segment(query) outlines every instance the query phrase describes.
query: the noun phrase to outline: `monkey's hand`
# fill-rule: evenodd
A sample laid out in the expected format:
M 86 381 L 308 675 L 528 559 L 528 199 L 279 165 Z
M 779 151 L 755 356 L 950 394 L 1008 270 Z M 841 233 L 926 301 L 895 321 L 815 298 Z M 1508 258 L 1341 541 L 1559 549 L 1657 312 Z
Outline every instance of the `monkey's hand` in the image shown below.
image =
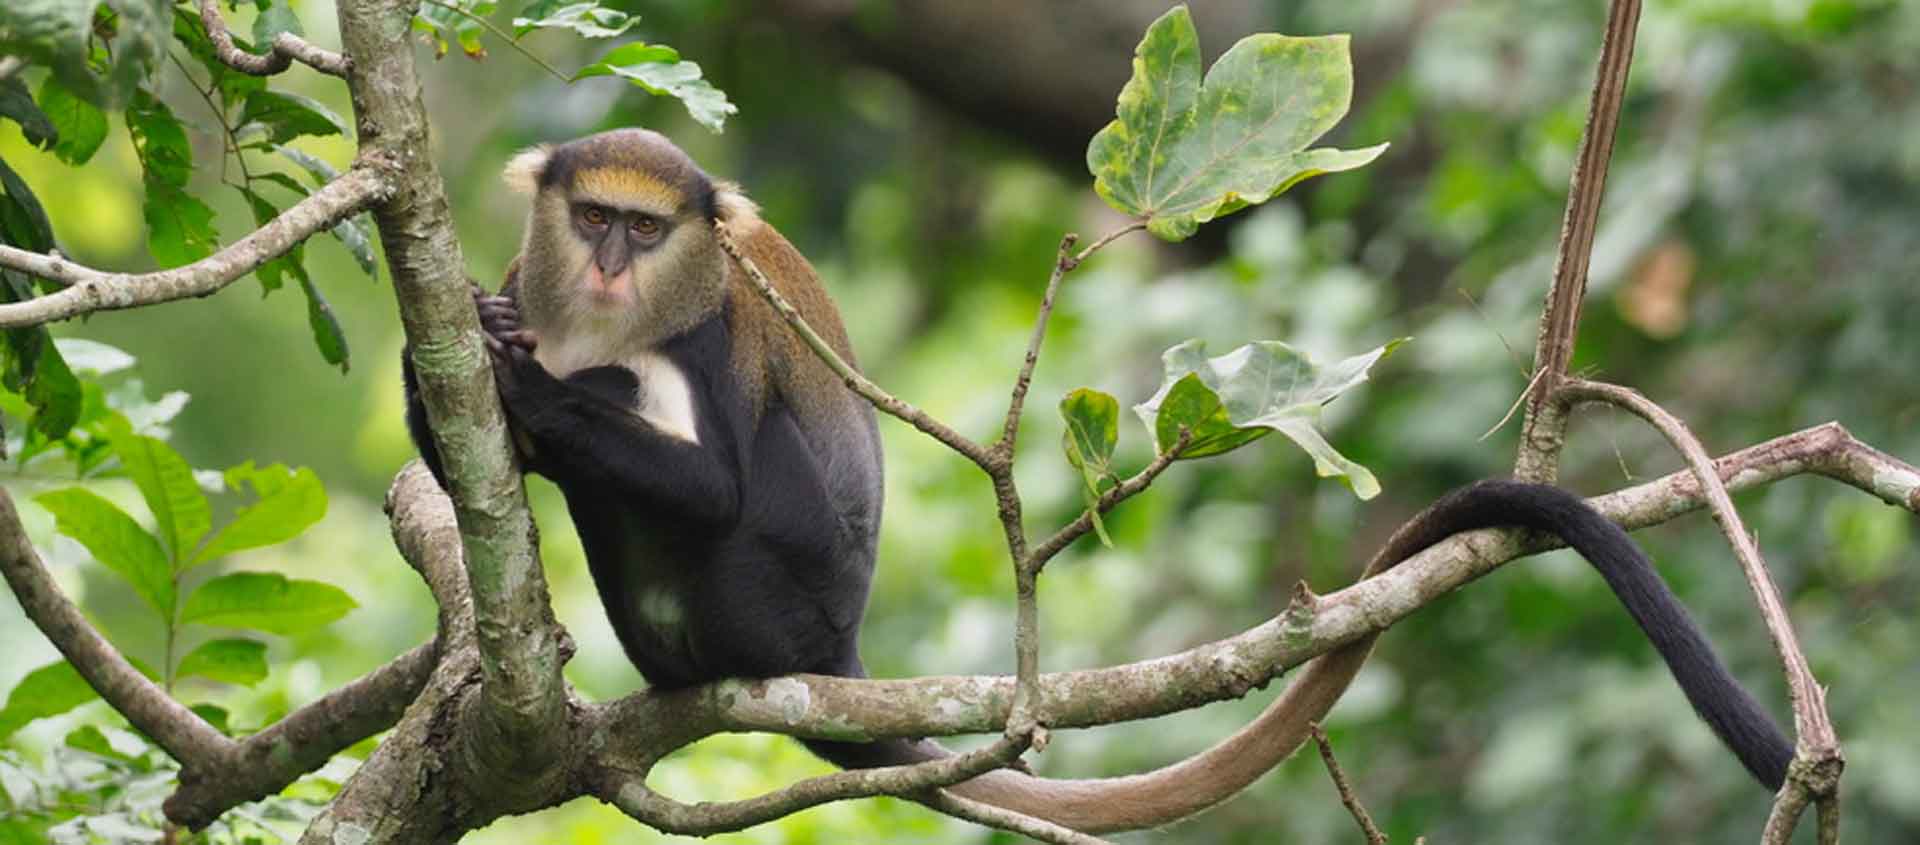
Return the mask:
M 536 349 L 538 341 L 537 336 L 532 331 L 521 328 L 517 303 L 510 297 L 489 294 L 477 286 L 470 286 L 483 332 L 483 337 L 490 351 L 498 353 L 508 346 L 519 347 L 529 354 Z

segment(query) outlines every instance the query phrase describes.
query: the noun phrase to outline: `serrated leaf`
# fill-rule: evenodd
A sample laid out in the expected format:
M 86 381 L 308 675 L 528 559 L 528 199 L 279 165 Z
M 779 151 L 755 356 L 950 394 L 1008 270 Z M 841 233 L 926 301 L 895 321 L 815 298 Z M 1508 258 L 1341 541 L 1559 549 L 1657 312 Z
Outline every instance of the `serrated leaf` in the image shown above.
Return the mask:
M 171 559 L 177 566 L 185 562 L 211 527 L 210 509 L 207 501 L 194 479 L 192 469 L 180 455 L 164 442 L 155 438 L 133 433 L 123 421 L 109 436 L 127 474 L 135 483 L 156 520 L 158 532 L 169 550 Z
M 527 16 L 517 17 L 512 20 L 515 37 L 521 37 L 536 29 L 570 29 L 584 38 L 608 38 L 620 36 L 640 21 L 638 16 L 600 6 L 597 1 L 564 4 L 542 3 L 525 10 Z
M 178 186 L 150 179 L 144 183 L 146 191 L 143 203 L 143 216 L 148 227 L 148 247 L 156 262 L 164 267 L 179 267 L 209 256 L 218 248 L 218 234 L 213 224 L 214 212 L 210 207 Z
M 5 707 L 0 710 L 0 739 L 6 738 L 23 726 L 35 720 L 64 713 L 98 697 L 95 692 L 69 663 L 62 660 L 31 671 L 18 682 L 8 695 Z
M 128 581 L 137 593 L 165 619 L 170 619 L 176 598 L 172 567 L 159 541 L 116 505 L 84 488 L 69 488 L 47 492 L 35 497 L 35 501 L 54 515 L 57 531 L 75 539 L 99 562 Z
M 1117 442 L 1119 409 L 1118 401 L 1112 395 L 1081 387 L 1069 393 L 1060 402 L 1060 411 L 1066 422 L 1062 445 L 1069 463 L 1080 471 L 1083 483 L 1082 489 L 1092 524 L 1103 545 L 1113 546 L 1098 509 L 1102 481 L 1112 476 L 1111 459 Z
M 193 169 L 192 149 L 184 128 L 167 106 L 143 89 L 137 92 L 125 112 L 127 126 L 148 182 L 158 182 L 176 187 L 185 187 Z
M 1174 447 L 1183 426 L 1191 433 L 1181 459 L 1205 457 L 1229 451 L 1276 430 L 1285 435 L 1313 457 L 1319 477 L 1341 477 L 1362 500 L 1378 494 L 1379 484 L 1366 468 L 1344 457 L 1327 442 L 1318 429 L 1321 407 L 1366 380 L 1370 367 L 1407 341 L 1403 338 L 1324 367 L 1283 343 L 1270 341 L 1248 344 L 1218 358 L 1206 358 L 1204 341 L 1192 340 L 1174 347 L 1163 354 L 1165 375 L 1162 387 L 1151 399 L 1134 407 L 1162 452 Z
M 34 146 L 44 149 L 52 147 L 58 141 L 58 130 L 34 100 L 25 84 L 16 75 L 0 79 L 0 117 L 11 119 L 19 125 L 26 140 Z
M 575 74 L 573 80 L 608 75 L 619 76 L 655 95 L 668 95 L 680 100 L 695 120 L 716 133 L 722 131 L 726 117 L 737 112 L 737 107 L 728 100 L 725 94 L 705 80 L 698 64 L 680 59 L 678 52 L 671 47 L 635 42 L 615 48 Z
M 264 643 L 246 638 L 228 638 L 213 640 L 203 643 L 181 659 L 175 677 L 198 676 L 221 682 L 243 686 L 251 686 L 266 678 L 269 670 L 266 658 L 267 648 Z
M 108 132 L 108 121 L 104 112 L 72 91 L 55 76 L 49 75 L 41 87 L 38 101 L 41 109 L 58 131 L 58 140 L 51 151 L 68 165 L 79 166 L 88 162 L 103 144 Z
M 331 623 L 358 606 L 346 593 L 328 584 L 313 581 L 289 579 L 277 573 L 254 573 L 242 572 L 220 576 L 203 584 L 186 598 L 180 621 L 224 627 L 245 628 L 280 634 L 294 634 Z
M 1310 176 L 1356 168 L 1374 160 L 1388 145 L 1349 151 L 1330 148 L 1306 149 L 1346 114 L 1352 95 L 1352 71 L 1346 35 L 1299 38 L 1264 32 L 1241 39 L 1202 76 L 1198 38 L 1186 6 L 1176 6 L 1151 25 L 1136 50 L 1132 77 L 1119 95 L 1116 119 L 1094 136 L 1088 147 L 1087 162 L 1100 196 L 1116 209 L 1147 221 L 1147 229 L 1163 239 L 1177 241 L 1190 236 L 1201 223 L 1268 200 Z
M 226 484 L 235 491 L 244 491 L 250 487 L 257 500 L 239 510 L 232 521 L 222 528 L 194 557 L 189 565 L 198 565 L 234 552 L 281 543 L 299 534 L 326 515 L 327 499 L 323 485 L 312 470 L 304 467 L 293 470 L 280 463 L 257 469 L 251 461 L 227 470 L 225 476 Z
M 244 126 L 252 125 L 264 128 L 270 143 L 280 146 L 300 136 L 322 136 L 343 134 L 347 128 L 341 118 L 319 102 L 300 95 L 261 89 L 247 96 L 239 122 Z

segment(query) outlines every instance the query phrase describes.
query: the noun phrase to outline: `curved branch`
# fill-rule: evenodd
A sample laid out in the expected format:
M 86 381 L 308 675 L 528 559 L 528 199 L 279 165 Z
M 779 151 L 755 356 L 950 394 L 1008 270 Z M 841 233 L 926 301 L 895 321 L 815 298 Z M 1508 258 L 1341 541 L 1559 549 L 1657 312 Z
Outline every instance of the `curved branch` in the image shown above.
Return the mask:
M 234 42 L 230 31 L 219 14 L 216 0 L 198 0 L 200 16 L 218 59 L 229 68 L 252 76 L 269 76 L 286 71 L 293 61 L 297 60 L 323 73 L 346 79 L 351 71 L 351 62 L 343 55 L 322 49 L 289 32 L 276 34 L 269 55 L 259 55 L 240 49 Z
M 1006 737 L 974 751 L 917 764 L 842 771 L 805 780 L 769 794 L 734 802 L 686 804 L 659 794 L 644 785 L 645 772 L 624 771 L 609 765 L 590 765 L 590 792 L 636 819 L 665 833 L 700 836 L 740 830 L 829 802 L 882 795 L 905 796 L 954 784 L 1009 765 L 1031 744 L 1028 737 Z
M 27 538 L 9 492 L 0 487 L 0 570 L 29 618 L 87 682 L 105 701 L 176 760 L 184 764 L 219 760 L 232 751 L 233 742 L 134 668 L 84 617 L 60 591 Z
M 0 266 L 69 285 L 65 289 L 21 302 L 0 305 L 0 329 L 27 327 L 102 310 L 124 309 L 214 293 L 309 238 L 384 199 L 392 191 L 385 176 L 370 164 L 358 164 L 233 244 L 201 260 L 176 268 L 142 274 L 113 273 L 88 268 L 56 255 L 41 255 L 0 244 Z

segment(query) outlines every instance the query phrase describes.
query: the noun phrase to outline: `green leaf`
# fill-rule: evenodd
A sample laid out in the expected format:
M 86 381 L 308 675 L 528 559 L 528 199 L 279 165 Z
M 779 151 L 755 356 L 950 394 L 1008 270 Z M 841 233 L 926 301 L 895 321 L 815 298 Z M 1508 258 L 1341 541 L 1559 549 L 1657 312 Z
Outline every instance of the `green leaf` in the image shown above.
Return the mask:
M 258 12 L 252 31 L 255 42 L 260 45 L 270 46 L 279 33 L 286 32 L 295 35 L 303 35 L 304 31 L 298 18 L 287 1 L 275 2 L 271 0 L 257 0 L 256 5 Z
M 116 453 L 121 459 L 125 472 L 135 483 L 156 520 L 159 535 L 165 542 L 176 567 L 182 566 L 211 527 L 210 507 L 194 479 L 191 468 L 182 457 L 164 442 L 152 437 L 135 434 L 122 422 L 110 435 Z
M 411 23 L 412 29 L 428 37 L 436 49 L 436 58 L 442 57 L 448 52 L 448 38 L 460 44 L 463 52 L 471 58 L 479 59 L 486 55 L 480 39 L 484 30 L 478 20 L 492 16 L 498 5 L 492 0 L 435 0 L 421 5 Z
M 256 277 L 261 281 L 264 293 L 271 293 L 284 285 L 284 275 L 290 273 L 303 274 L 304 244 L 296 244 L 284 254 L 261 264 L 255 271 Z M 280 210 L 269 201 L 249 187 L 237 188 L 247 202 L 256 226 L 263 226 L 278 216 Z
M 158 540 L 115 504 L 83 488 L 67 488 L 41 494 L 34 499 L 56 517 L 56 530 L 80 542 L 96 560 L 128 581 L 137 593 L 165 619 L 171 619 L 176 599 L 173 571 L 165 551 Z
M 1182 460 L 1224 453 L 1278 430 L 1313 457 L 1319 477 L 1341 477 L 1362 500 L 1378 494 L 1378 482 L 1366 468 L 1342 456 L 1317 429 L 1321 407 L 1366 380 L 1369 369 L 1404 342 L 1403 338 L 1324 367 L 1283 343 L 1270 341 L 1248 344 L 1218 358 L 1206 358 L 1204 342 L 1194 340 L 1175 346 L 1163 355 L 1165 377 L 1162 386 L 1151 399 L 1134 407 L 1162 453 L 1173 447 L 1183 426 L 1190 432 L 1188 446 L 1181 454 Z
M 6 0 L 0 4 L 0 55 L 17 55 L 32 65 L 47 67 L 75 92 L 95 103 L 119 104 L 153 73 L 166 48 L 168 0 Z M 110 26 L 96 26 L 96 20 L 106 20 L 108 15 L 99 13 L 103 7 L 112 11 Z
M 266 678 L 268 671 L 266 644 L 246 638 L 214 639 L 202 644 L 182 658 L 176 672 L 176 677 L 198 676 L 221 682 L 243 686 L 251 686 Z
M 33 191 L 4 161 L 0 159 L 0 190 L 4 190 L 4 201 L 0 201 L 0 240 L 19 248 L 43 253 L 55 247 L 55 240 L 49 219 Z
M 166 105 L 143 89 L 137 92 L 125 112 L 128 129 L 148 182 L 158 182 L 182 188 L 187 184 L 194 165 L 191 146 L 184 128 Z
M 302 136 L 322 136 L 343 134 L 347 128 L 340 117 L 318 102 L 300 95 L 266 90 L 260 90 L 247 95 L 240 119 L 242 127 L 257 126 L 265 130 L 270 143 L 280 145 Z
M 41 87 L 39 94 L 39 106 L 57 130 L 59 138 L 52 150 L 57 157 L 69 165 L 79 166 L 88 162 L 103 144 L 108 132 L 108 121 L 104 112 L 72 91 L 55 76 L 49 75 Z
M 350 351 L 344 330 L 330 304 L 303 269 L 298 276 L 307 299 L 309 327 L 314 337 L 316 345 L 326 362 L 339 367 L 342 373 L 350 371 Z
M 1066 429 L 1063 433 L 1063 448 L 1070 464 L 1081 472 L 1083 483 L 1082 488 L 1093 527 L 1104 545 L 1111 547 L 1112 541 L 1105 531 L 1098 507 L 1102 481 L 1112 476 L 1111 459 L 1117 443 L 1119 408 L 1118 402 L 1112 395 L 1081 387 L 1069 393 L 1060 402 L 1060 411 L 1066 422 Z
M 338 176 L 338 170 L 329 163 L 297 148 L 281 145 L 272 145 L 273 150 L 308 173 L 316 186 L 322 186 Z
M 1117 118 L 1091 139 L 1086 158 L 1100 196 L 1116 209 L 1147 221 L 1149 231 L 1172 242 L 1191 236 L 1199 224 L 1268 200 L 1310 176 L 1361 167 L 1385 151 L 1387 144 L 1352 151 L 1307 147 L 1346 115 L 1352 95 L 1351 62 L 1345 35 L 1298 38 L 1263 32 L 1241 39 L 1202 78 L 1198 39 L 1186 6 L 1176 6 L 1152 24 L 1136 50 L 1132 76 L 1118 98 Z
M 738 111 L 725 95 L 701 76 L 702 71 L 696 63 L 680 60 L 678 52 L 671 47 L 635 42 L 612 49 L 597 62 L 582 69 L 574 75 L 573 80 L 609 75 L 622 77 L 652 94 L 673 96 L 681 101 L 695 120 L 715 132 L 721 132 L 727 116 Z
M 561 5 L 550 3 L 540 3 L 523 11 L 529 16 L 516 17 L 512 21 L 515 37 L 521 37 L 536 29 L 549 28 L 568 29 L 585 38 L 611 38 L 623 34 L 640 20 L 638 16 L 600 6 L 597 2 L 580 2 Z
M 207 205 L 178 186 L 148 178 L 145 183 L 146 193 L 143 205 L 143 215 L 147 224 L 149 249 L 157 263 L 165 267 L 178 267 L 210 256 L 218 247 L 218 234 L 213 225 L 214 212 Z
M 367 216 L 363 214 L 361 218 L 347 218 L 329 230 L 330 234 L 348 250 L 362 270 L 370 277 L 377 278 L 377 264 L 371 239 L 368 234 L 366 225 L 362 222 Z
M 281 463 L 257 469 L 251 461 L 227 470 L 225 476 L 228 486 L 235 491 L 243 491 L 250 486 L 258 500 L 240 509 L 233 520 L 221 529 L 193 558 L 189 565 L 198 565 L 238 551 L 277 544 L 298 535 L 326 515 L 327 500 L 324 488 L 314 471 L 304 467 L 292 471 Z
M 19 124 L 26 139 L 30 144 L 43 149 L 51 148 L 58 139 L 58 131 L 34 100 L 26 86 L 16 75 L 0 79 L 0 117 L 10 118 Z
M 358 606 L 349 596 L 337 588 L 321 582 L 289 579 L 277 573 L 242 573 L 224 575 L 206 582 L 188 597 L 181 615 L 181 621 L 216 626 L 254 629 L 279 634 L 294 634 L 331 623 Z
M 0 710 L 0 739 L 6 738 L 23 726 L 35 720 L 64 713 L 98 696 L 69 663 L 62 660 L 30 671 L 9 693 L 5 707 Z

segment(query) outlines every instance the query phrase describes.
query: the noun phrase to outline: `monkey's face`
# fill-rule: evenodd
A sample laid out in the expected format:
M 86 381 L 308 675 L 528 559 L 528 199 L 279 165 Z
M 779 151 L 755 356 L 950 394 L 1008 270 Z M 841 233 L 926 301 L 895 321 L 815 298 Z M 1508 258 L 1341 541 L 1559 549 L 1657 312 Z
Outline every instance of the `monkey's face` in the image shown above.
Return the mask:
M 641 130 L 619 130 L 524 154 L 509 166 L 508 182 L 533 189 L 535 200 L 521 262 L 520 283 L 524 316 L 536 331 L 572 326 L 648 343 L 672 335 L 715 310 L 724 295 L 724 258 L 713 236 L 711 222 L 716 212 L 714 184 L 680 151 L 659 135 Z

